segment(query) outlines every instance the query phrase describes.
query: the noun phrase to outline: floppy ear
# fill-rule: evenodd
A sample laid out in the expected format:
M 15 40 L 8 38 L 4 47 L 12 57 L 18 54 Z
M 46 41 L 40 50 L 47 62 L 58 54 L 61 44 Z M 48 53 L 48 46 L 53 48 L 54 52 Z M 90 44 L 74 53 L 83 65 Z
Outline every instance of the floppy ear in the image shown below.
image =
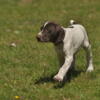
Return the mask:
M 45 20 L 45 21 L 41 23 L 42 25 L 40 28 L 41 31 L 49 21 Z
M 55 43 L 55 44 L 59 44 L 59 43 L 63 42 L 63 41 L 65 34 L 65 33 L 62 27 L 58 25 L 57 26 L 56 28 L 57 32 L 57 37 Z

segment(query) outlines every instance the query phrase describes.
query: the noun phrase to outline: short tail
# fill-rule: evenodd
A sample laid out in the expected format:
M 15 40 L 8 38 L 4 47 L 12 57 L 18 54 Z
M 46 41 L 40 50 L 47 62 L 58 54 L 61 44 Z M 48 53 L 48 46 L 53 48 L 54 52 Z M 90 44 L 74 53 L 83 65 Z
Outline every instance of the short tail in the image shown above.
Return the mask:
M 76 24 L 78 23 L 74 20 L 70 20 L 70 25 Z

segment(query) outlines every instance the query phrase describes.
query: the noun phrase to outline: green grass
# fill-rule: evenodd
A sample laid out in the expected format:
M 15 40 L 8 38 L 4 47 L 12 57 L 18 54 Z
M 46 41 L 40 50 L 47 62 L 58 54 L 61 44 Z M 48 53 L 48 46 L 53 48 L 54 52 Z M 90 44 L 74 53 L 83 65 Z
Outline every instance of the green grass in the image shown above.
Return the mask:
M 31 2 L 27 2 L 28 0 L 0 0 L 0 100 L 16 100 L 15 96 L 19 96 L 19 100 L 46 100 L 44 99 L 51 100 L 100 100 L 100 26 L 100 0 L 44 0 L 29 0 Z M 59 84 L 52 81 L 51 76 L 58 72 L 59 66 L 55 51 L 54 50 L 53 45 L 49 43 L 47 44 L 42 44 L 37 42 L 35 38 L 36 35 L 39 31 L 40 26 L 43 22 L 47 20 L 51 20 L 56 22 L 66 27 L 67 27 L 68 24 L 70 19 L 74 19 L 83 24 L 87 29 L 88 33 L 92 46 L 93 55 L 94 61 L 95 71 L 91 73 L 85 73 L 86 68 L 85 67 L 85 58 L 83 50 L 79 52 L 77 57 L 76 68 L 78 72 L 82 71 L 80 74 L 72 76 L 72 78 L 70 82 L 66 82 L 66 84 L 61 88 L 60 88 Z M 15 44 L 16 43 L 17 47 L 11 47 L 10 44 L 14 42 Z

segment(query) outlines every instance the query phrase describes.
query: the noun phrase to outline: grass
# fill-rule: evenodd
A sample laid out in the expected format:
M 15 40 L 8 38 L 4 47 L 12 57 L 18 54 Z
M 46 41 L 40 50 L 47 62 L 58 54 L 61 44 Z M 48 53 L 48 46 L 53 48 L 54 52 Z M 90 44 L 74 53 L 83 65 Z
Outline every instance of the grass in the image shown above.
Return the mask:
M 70 0 L 0 0 L 0 100 L 17 100 L 15 99 L 24 100 L 46 100 L 44 99 L 53 100 L 99 100 L 100 98 L 100 42 L 100 27 L 99 29 L 100 23 L 100 0 L 74 0 L 76 1 Z M 62 87 L 60 86 L 61 84 L 53 82 L 52 77 L 58 71 L 59 67 L 58 61 L 52 44 L 51 43 L 47 44 L 42 44 L 37 42 L 35 38 L 36 35 L 39 31 L 40 26 L 43 22 L 47 20 L 51 20 L 56 22 L 66 27 L 67 27 L 68 24 L 70 19 L 74 19 L 83 24 L 87 29 L 88 33 L 92 46 L 93 55 L 94 61 L 95 71 L 91 73 L 85 73 L 86 68 L 85 67 L 85 60 L 84 51 L 80 51 L 78 54 L 77 58 L 76 67 L 77 73 L 75 73 L 72 77 L 71 75 L 71 80 L 70 82 L 66 82 L 64 86 Z M 10 44 L 12 43 L 16 43 L 17 47 L 11 47 Z

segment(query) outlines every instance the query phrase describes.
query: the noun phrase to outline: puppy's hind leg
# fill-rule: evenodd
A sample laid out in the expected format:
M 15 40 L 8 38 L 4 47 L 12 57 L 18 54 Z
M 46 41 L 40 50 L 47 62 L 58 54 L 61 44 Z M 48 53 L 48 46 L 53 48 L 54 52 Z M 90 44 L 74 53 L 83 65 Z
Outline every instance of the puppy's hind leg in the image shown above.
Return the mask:
M 85 41 L 84 44 L 84 49 L 86 52 L 87 64 L 87 72 L 92 72 L 94 70 L 93 63 L 92 53 L 91 46 L 89 42 L 90 41 Z

